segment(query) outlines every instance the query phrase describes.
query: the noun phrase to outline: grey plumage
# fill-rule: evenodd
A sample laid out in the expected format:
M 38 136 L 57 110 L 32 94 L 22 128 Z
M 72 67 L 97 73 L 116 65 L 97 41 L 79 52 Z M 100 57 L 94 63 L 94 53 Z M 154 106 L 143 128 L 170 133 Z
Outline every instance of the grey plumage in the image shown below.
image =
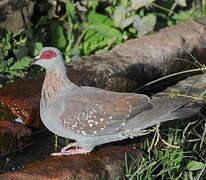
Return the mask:
M 173 99 L 169 97 L 158 97 L 151 100 L 147 95 L 131 93 L 119 93 L 91 87 L 84 86 L 80 87 L 71 82 L 67 77 L 64 63 L 60 51 L 55 48 L 43 48 L 39 56 L 36 57 L 33 62 L 46 68 L 46 75 L 42 89 L 42 95 L 40 107 L 40 113 L 42 121 L 49 130 L 60 136 L 76 140 L 77 143 L 68 146 L 59 153 L 55 153 L 54 155 L 65 155 L 83 153 L 92 151 L 95 146 L 132 137 L 134 136 L 134 132 L 131 135 L 130 131 L 138 131 L 162 122 L 174 119 L 189 117 L 200 109 L 200 106 L 192 108 L 190 99 L 182 97 L 178 97 Z M 72 146 L 80 147 L 80 148 L 69 150 L 65 150 Z

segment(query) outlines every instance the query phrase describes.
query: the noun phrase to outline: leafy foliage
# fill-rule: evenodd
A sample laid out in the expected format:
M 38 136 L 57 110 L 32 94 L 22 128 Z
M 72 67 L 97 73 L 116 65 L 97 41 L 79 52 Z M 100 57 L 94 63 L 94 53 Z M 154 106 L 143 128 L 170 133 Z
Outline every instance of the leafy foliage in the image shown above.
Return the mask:
M 10 82 L 16 77 L 24 77 L 27 73 L 25 69 L 26 68 L 27 68 L 30 61 L 30 58 L 28 57 L 29 53 L 32 57 L 33 56 L 37 55 L 43 46 L 41 42 L 35 41 L 37 42 L 33 42 L 34 39 L 30 39 L 35 37 L 30 37 L 30 31 L 24 30 L 23 30 L 19 32 L 15 34 L 14 34 L 8 31 L 5 31 L 5 33 L 3 37 L 0 41 L 0 71 L 0 86 L 5 83 Z
M 31 24 L 27 29 L 18 32 L 14 34 L 8 31 L 6 31 L 0 41 L 0 85 L 4 85 L 12 80 L 16 77 L 23 77 L 29 73 L 25 70 L 28 65 L 28 56 L 36 56 L 43 45 L 46 46 L 54 46 L 60 49 L 65 55 L 66 62 L 77 59 L 81 56 L 86 56 L 98 52 L 107 51 L 116 45 L 123 42 L 128 39 L 135 38 L 152 32 L 166 26 L 174 24 L 181 23 L 186 20 L 195 17 L 199 17 L 205 14 L 205 3 L 203 2 L 198 6 L 192 6 L 188 7 L 186 0 L 163 0 L 159 2 L 154 0 L 97 0 L 84 0 L 80 1 L 66 0 L 55 0 L 46 2 L 51 5 L 51 7 L 48 12 L 38 20 L 35 24 Z

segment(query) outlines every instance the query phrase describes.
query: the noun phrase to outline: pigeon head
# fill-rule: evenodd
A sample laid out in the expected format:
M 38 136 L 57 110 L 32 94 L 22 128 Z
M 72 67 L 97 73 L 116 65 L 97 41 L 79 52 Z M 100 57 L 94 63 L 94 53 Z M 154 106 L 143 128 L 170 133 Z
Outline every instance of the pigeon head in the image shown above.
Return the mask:
M 52 47 L 45 47 L 41 50 L 40 55 L 36 56 L 30 63 L 30 65 L 39 65 L 47 69 L 48 70 L 60 68 L 62 67 L 63 61 L 62 53 L 56 48 Z

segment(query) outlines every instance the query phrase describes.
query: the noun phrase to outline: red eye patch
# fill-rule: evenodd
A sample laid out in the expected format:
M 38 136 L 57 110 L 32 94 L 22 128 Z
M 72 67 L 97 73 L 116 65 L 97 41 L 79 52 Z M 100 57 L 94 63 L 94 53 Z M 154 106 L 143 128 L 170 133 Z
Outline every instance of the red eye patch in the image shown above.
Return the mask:
M 52 50 L 46 50 L 43 52 L 42 53 L 40 56 L 41 59 L 50 59 L 57 56 L 56 52 L 55 52 Z

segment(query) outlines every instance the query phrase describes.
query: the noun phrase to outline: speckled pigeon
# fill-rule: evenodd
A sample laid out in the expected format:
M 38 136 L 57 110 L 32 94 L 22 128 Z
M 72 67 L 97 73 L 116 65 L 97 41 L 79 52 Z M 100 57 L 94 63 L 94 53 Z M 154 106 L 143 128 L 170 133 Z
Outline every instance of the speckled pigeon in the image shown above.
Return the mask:
M 199 110 L 199 107 L 193 108 L 191 106 L 191 99 L 182 97 L 172 98 L 168 97 L 156 98 L 150 99 L 147 95 L 132 93 L 120 93 L 92 87 L 84 86 L 79 86 L 73 83 L 68 79 L 62 55 L 60 51 L 53 47 L 44 47 L 39 56 L 35 57 L 31 62 L 31 64 L 36 64 L 46 68 L 46 74 L 41 93 L 40 112 L 41 118 L 45 126 L 51 131 L 59 136 L 75 140 L 75 143 L 71 143 L 64 147 L 60 152 L 51 154 L 54 155 L 62 155 L 79 154 L 91 152 L 95 146 L 114 141 L 122 140 L 131 137 L 137 136 L 141 130 L 164 121 L 175 119 L 184 118 L 190 116 Z

